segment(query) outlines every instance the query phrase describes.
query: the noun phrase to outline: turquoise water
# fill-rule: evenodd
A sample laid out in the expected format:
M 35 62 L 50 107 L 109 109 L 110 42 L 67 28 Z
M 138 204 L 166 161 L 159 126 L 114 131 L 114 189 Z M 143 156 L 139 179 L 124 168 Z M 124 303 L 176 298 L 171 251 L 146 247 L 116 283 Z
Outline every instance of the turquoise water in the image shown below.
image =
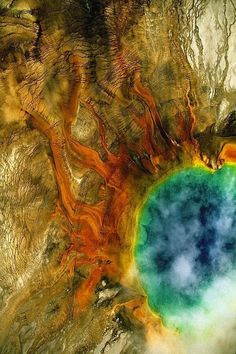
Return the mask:
M 150 307 L 156 312 L 160 314 L 164 322 L 169 325 L 175 326 L 174 320 L 183 313 L 201 307 L 203 297 L 207 290 L 211 287 L 215 280 L 226 276 L 231 273 L 236 267 L 236 167 L 227 165 L 214 173 L 202 168 L 193 168 L 185 169 L 169 177 L 158 187 L 151 192 L 140 214 L 137 243 L 135 250 L 135 255 L 140 275 L 141 282 L 147 294 Z M 185 323 L 178 323 L 178 328 L 184 328 Z

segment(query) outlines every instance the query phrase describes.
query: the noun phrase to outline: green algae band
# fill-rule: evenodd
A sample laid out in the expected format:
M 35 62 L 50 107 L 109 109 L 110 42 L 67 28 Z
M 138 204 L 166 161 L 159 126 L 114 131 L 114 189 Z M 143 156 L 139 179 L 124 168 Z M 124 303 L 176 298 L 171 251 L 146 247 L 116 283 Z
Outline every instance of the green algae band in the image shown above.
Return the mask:
M 151 308 L 162 316 L 165 324 L 183 329 L 189 325 L 188 315 L 196 314 L 198 310 L 207 315 L 207 296 L 217 297 L 213 289 L 217 289 L 217 282 L 227 279 L 232 278 L 236 263 L 236 168 L 232 166 L 226 166 L 214 173 L 202 168 L 192 168 L 183 170 L 173 175 L 151 192 L 141 212 L 138 233 L 138 238 L 135 253 L 142 284 L 148 296 L 148 300 Z

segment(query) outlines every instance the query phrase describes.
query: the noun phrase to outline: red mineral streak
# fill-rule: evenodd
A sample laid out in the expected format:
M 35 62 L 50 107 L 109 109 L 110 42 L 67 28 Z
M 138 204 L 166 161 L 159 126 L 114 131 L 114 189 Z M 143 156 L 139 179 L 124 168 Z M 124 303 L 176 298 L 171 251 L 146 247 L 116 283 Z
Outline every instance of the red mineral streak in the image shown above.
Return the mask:
M 172 139 L 164 129 L 162 125 L 161 119 L 159 114 L 157 110 L 155 101 L 149 90 L 142 85 L 140 78 L 140 73 L 135 71 L 135 75 L 134 80 L 135 80 L 134 89 L 136 92 L 141 98 L 147 106 L 151 116 L 152 122 L 153 124 L 152 129 L 157 126 L 161 134 L 164 139 L 172 148 L 176 146 L 176 142 Z
M 34 111 L 27 111 L 29 124 L 47 138 L 51 151 L 51 159 L 58 191 L 58 200 L 57 207 L 53 214 L 63 213 L 70 225 L 67 231 L 70 236 L 71 244 L 61 261 L 63 265 L 72 257 L 69 264 L 69 277 L 73 276 L 75 268 L 85 265 L 89 266 L 89 276 L 75 292 L 75 314 L 83 311 L 91 301 L 96 285 L 104 275 L 114 277 L 120 281 L 124 270 L 121 265 L 120 254 L 125 246 L 124 236 L 120 234 L 119 229 L 123 213 L 131 206 L 129 175 L 139 168 L 131 159 L 129 152 L 129 146 L 121 143 L 117 154 L 110 152 L 106 137 L 106 129 L 101 115 L 91 97 L 87 95 L 86 87 L 88 80 L 83 61 L 79 56 L 72 56 L 70 60 L 75 78 L 69 102 L 61 106 L 61 121 L 56 125 L 50 124 L 47 118 Z M 127 76 L 133 71 L 133 85 L 132 89 L 136 98 L 142 102 L 146 108 L 145 114 L 139 115 L 133 112 L 131 113 L 134 120 L 142 129 L 143 135 L 139 144 L 131 146 L 138 156 L 143 150 L 149 158 L 141 156 L 142 163 L 146 170 L 153 174 L 157 172 L 159 160 L 169 158 L 158 147 L 154 137 L 155 132 L 159 131 L 169 150 L 175 156 L 177 144 L 164 129 L 153 97 L 149 89 L 143 86 L 139 71 L 128 70 L 128 65 L 123 61 L 122 57 L 118 55 L 116 65 L 120 70 L 125 66 L 126 70 L 122 71 L 122 75 Z M 65 152 L 72 155 L 76 163 L 97 172 L 103 179 L 105 184 L 101 186 L 101 196 L 104 190 L 109 190 L 109 197 L 94 205 L 89 205 L 76 199 L 71 189 L 70 177 L 64 161 Z M 89 147 L 82 144 L 72 136 L 71 127 L 77 117 L 77 113 L 80 102 L 84 105 L 97 122 L 101 144 L 106 154 L 103 161 L 98 152 Z M 128 303 L 127 306 L 133 310 L 136 317 L 146 324 L 147 318 L 146 305 L 143 299 L 138 299 L 134 304 Z M 109 87 L 115 97 L 117 93 L 116 89 Z M 190 114 L 193 120 L 193 114 L 190 108 Z M 122 98 L 117 95 L 117 99 L 122 101 Z
M 225 145 L 224 146 L 220 154 L 219 158 L 220 160 L 222 159 L 228 162 L 236 163 L 236 144 L 232 143 L 230 143 Z

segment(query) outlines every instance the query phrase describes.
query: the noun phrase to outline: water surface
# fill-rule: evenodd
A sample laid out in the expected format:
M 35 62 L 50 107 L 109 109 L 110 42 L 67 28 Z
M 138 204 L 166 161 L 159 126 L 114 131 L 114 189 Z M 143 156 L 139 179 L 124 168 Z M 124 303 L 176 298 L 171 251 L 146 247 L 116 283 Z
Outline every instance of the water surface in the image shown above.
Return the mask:
M 135 254 L 142 284 L 148 296 L 149 304 L 153 311 L 159 313 L 166 324 L 180 329 L 188 328 L 197 325 L 192 318 L 190 323 L 189 316 L 198 318 L 199 314 L 207 319 L 209 311 L 209 295 L 213 300 L 219 295 L 217 284 L 225 280 L 229 280 L 236 285 L 234 274 L 236 264 L 236 167 L 228 165 L 217 171 L 212 172 L 202 168 L 188 168 L 176 173 L 168 178 L 158 187 L 152 190 L 141 212 L 138 230 L 138 236 Z

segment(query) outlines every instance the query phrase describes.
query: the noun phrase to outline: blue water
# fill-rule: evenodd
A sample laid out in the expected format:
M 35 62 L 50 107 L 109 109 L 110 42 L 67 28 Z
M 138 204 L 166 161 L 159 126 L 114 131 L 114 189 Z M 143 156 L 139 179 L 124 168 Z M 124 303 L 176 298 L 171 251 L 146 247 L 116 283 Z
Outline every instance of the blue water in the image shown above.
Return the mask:
M 232 166 L 226 166 L 214 173 L 202 168 L 190 168 L 174 174 L 151 192 L 141 212 L 139 221 L 138 236 L 135 252 L 136 259 L 142 284 L 146 291 L 151 308 L 162 315 L 164 319 L 199 304 L 204 292 L 218 275 L 223 275 L 235 268 L 236 260 L 236 168 Z

